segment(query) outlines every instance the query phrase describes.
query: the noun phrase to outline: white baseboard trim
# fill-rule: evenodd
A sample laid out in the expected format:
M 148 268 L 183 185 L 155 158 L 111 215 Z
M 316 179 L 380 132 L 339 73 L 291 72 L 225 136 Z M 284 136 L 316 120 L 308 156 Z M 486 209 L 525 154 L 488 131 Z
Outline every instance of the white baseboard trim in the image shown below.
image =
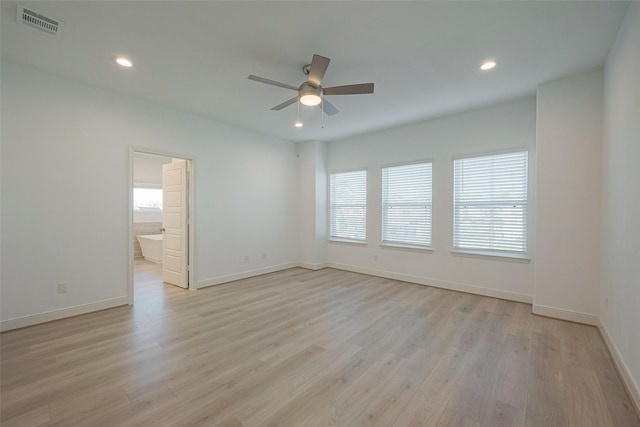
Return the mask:
M 595 326 L 599 325 L 600 321 L 598 316 L 590 314 L 568 310 L 545 306 L 539 305 L 534 303 L 532 313 L 538 315 L 563 320 Z
M 332 268 L 375 276 L 429 286 L 468 293 L 530 304 L 533 302 L 533 296 L 524 294 L 516 293 L 454 282 L 440 280 L 417 276 L 408 275 L 400 273 L 372 269 L 358 266 L 334 263 L 329 262 L 327 266 Z
M 197 287 L 198 289 L 206 287 L 218 285 L 234 281 L 248 278 L 265 274 L 296 267 L 300 264 L 293 262 L 289 263 L 281 264 L 243 272 L 202 280 L 197 282 Z
M 599 317 L 598 328 L 613 360 L 616 368 L 621 378 L 632 403 L 639 418 L 640 416 L 640 388 L 638 384 L 634 379 L 624 361 L 620 352 L 604 324 Z
M 298 262 L 297 265 L 299 267 L 311 270 L 318 270 L 323 269 L 328 267 L 328 265 L 325 261 L 325 263 L 316 263 L 316 264 L 304 262 Z
M 128 305 L 128 297 L 124 296 L 105 300 L 59 309 L 12 319 L 5 320 L 0 323 L 0 331 L 6 331 L 25 327 L 88 313 L 124 305 Z

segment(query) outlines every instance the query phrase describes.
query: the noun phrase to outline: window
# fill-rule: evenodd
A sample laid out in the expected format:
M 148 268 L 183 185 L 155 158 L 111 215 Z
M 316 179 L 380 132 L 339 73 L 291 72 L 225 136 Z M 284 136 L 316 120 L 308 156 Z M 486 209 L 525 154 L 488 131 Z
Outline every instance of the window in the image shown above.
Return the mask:
M 454 250 L 465 251 L 483 251 L 525 254 L 527 249 L 527 175 L 528 153 L 524 152 L 511 153 L 454 160 Z
M 382 243 L 430 248 L 432 244 L 432 163 L 415 164 L 382 168 Z
M 146 188 L 134 187 L 133 192 L 133 206 L 135 211 L 162 211 L 163 190 L 155 188 Z
M 342 240 L 362 242 L 366 241 L 366 181 L 367 179 L 366 170 L 359 170 L 350 172 L 330 174 L 330 239 L 335 240 Z

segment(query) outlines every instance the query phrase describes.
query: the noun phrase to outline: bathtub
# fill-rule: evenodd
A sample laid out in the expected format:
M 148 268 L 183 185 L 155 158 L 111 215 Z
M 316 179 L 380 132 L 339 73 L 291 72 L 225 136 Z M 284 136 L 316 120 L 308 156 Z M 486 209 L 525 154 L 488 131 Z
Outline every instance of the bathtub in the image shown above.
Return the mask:
M 151 261 L 155 263 L 162 263 L 162 258 L 163 234 L 156 234 L 154 235 L 138 235 L 137 239 L 140 244 L 142 253 L 145 259 Z

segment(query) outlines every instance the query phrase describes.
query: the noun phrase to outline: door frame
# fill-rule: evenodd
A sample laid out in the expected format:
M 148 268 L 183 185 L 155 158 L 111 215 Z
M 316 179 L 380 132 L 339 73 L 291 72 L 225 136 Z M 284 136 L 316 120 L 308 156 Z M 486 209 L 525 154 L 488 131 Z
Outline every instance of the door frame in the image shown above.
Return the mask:
M 188 266 L 189 270 L 188 279 L 189 283 L 188 288 L 191 292 L 197 290 L 197 275 L 195 249 L 196 248 L 195 239 L 196 220 L 195 216 L 195 190 L 196 186 L 195 177 L 196 157 L 192 155 L 137 146 L 129 145 L 129 152 L 128 206 L 128 304 L 134 304 L 134 245 L 133 241 L 134 237 L 133 212 L 133 191 L 134 181 L 133 177 L 134 165 L 134 154 L 137 153 L 155 155 L 166 157 L 183 159 L 188 161 L 187 175 L 188 177 L 188 221 L 189 229 L 188 236 L 189 240 L 188 249 Z

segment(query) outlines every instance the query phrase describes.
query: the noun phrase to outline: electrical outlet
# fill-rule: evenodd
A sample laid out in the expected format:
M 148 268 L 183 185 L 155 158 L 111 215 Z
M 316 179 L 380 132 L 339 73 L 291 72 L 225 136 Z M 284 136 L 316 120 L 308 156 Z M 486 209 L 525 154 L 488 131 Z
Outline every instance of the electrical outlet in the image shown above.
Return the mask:
M 58 282 L 57 285 L 58 293 L 67 293 L 67 283 L 65 282 Z
M 249 263 L 249 257 L 248 255 L 244 257 L 245 263 Z
M 379 261 L 378 260 L 378 256 L 377 254 L 373 256 L 374 263 L 375 262 Z
M 265 253 L 262 254 L 262 258 L 264 261 L 267 257 L 267 254 Z

